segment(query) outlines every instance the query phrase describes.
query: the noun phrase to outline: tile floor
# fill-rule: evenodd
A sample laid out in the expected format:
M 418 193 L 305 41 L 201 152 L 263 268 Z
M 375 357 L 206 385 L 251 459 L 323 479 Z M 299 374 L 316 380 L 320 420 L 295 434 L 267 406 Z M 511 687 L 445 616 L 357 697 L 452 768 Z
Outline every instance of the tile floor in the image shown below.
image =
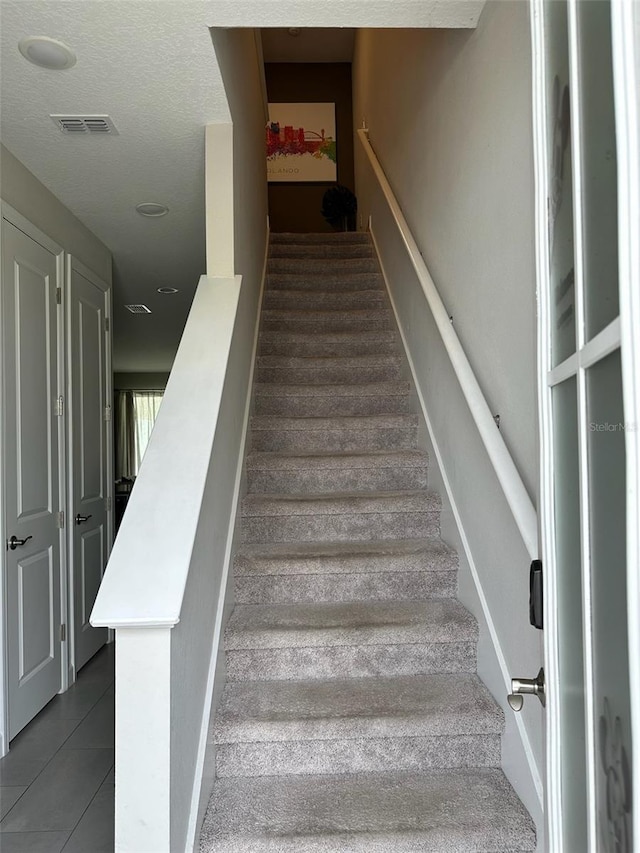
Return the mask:
M 114 773 L 114 644 L 105 647 L 82 669 L 76 682 L 66 693 L 56 696 L 12 742 L 9 754 L 0 761 L 0 851 L 7 853 L 113 853 Z

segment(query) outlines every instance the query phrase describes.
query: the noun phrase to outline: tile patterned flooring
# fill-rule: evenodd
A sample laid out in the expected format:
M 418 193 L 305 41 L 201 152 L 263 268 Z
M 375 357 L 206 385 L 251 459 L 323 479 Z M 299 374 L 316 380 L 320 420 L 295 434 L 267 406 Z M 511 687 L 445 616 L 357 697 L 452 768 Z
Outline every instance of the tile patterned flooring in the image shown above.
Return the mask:
M 4 853 L 113 853 L 114 775 L 114 644 L 102 649 L 81 671 L 76 682 L 66 693 L 56 696 L 12 742 L 9 754 L 0 761 L 0 850 Z

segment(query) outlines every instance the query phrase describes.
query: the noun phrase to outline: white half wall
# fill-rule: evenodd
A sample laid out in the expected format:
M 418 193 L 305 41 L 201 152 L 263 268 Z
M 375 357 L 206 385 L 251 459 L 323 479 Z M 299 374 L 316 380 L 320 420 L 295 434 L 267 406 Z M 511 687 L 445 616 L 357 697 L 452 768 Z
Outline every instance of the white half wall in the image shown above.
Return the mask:
M 441 296 L 492 412 L 499 415 L 502 435 L 535 505 L 538 492 L 536 385 L 536 298 L 534 240 L 534 196 L 530 35 L 527 3 L 502 0 L 487 3 L 475 31 L 413 30 L 359 30 L 354 62 L 354 124 L 368 129 L 370 139 Z M 459 597 L 477 618 L 480 626 L 479 673 L 505 711 L 507 728 L 503 744 L 503 767 L 537 823 L 543 849 L 542 784 L 544 773 L 544 714 L 537 702 L 528 701 L 518 719 L 505 702 L 511 676 L 535 677 L 543 658 L 542 634 L 528 625 L 528 554 L 485 451 L 408 256 L 374 178 L 361 144 L 356 140 L 356 189 L 362 226 L 370 219 L 432 434 L 424 442 L 436 462 L 432 484 L 440 491 L 444 501 L 443 535 L 461 554 Z

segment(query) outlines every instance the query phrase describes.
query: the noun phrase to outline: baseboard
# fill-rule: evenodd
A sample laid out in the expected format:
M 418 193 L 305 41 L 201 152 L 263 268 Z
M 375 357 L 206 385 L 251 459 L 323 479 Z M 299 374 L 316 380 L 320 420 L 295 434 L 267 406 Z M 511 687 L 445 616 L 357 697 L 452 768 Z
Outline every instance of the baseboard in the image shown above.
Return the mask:
M 200 831 L 215 779 L 215 748 L 208 743 L 210 721 L 215 712 L 225 684 L 226 675 L 221 657 L 222 652 L 221 640 L 232 605 L 232 598 L 228 594 L 229 584 L 232 579 L 232 563 L 238 540 L 238 509 L 245 490 L 244 464 L 253 397 L 254 375 L 260 329 L 261 313 L 266 278 L 269 247 L 269 223 L 267 218 L 265 253 L 257 309 L 248 383 L 234 487 L 221 584 L 221 593 L 218 603 L 204 707 L 193 794 L 185 849 L 187 853 L 199 848 Z
M 478 605 L 472 609 L 479 625 L 480 638 L 486 637 L 488 642 L 482 644 L 485 659 L 481 667 L 480 654 L 478 660 L 478 673 L 482 677 L 481 669 L 499 673 L 500 689 L 491 691 L 504 711 L 507 722 L 506 736 L 503 740 L 503 769 L 538 826 L 538 837 L 543 837 L 543 785 L 528 735 L 521 716 L 511 711 L 505 699 L 511 688 L 511 676 L 473 554 L 447 473 L 420 385 L 417 373 L 400 319 L 371 219 L 370 232 L 396 322 L 400 335 L 416 395 L 418 412 L 424 422 L 422 440 L 423 447 L 429 454 L 429 469 L 430 487 L 436 486 L 435 491 L 439 491 L 443 506 L 443 519 L 449 517 L 451 522 L 442 533 L 443 539 L 457 551 L 460 559 L 460 574 L 469 573 Z M 521 766 L 525 762 L 530 784 L 524 785 L 510 773 L 510 766 Z M 438 482 L 433 485 L 433 474 Z M 505 741 L 508 737 L 508 745 L 505 750 Z

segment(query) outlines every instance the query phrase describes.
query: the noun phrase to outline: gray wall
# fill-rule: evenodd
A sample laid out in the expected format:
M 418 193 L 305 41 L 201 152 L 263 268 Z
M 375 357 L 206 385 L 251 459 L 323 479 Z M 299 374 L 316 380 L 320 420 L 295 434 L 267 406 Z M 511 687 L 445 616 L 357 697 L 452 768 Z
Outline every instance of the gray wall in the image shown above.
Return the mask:
M 104 244 L 100 241 L 6 148 L 0 144 L 0 193 L 3 199 L 47 235 L 108 283 L 112 281 L 111 253 Z
M 416 30 L 359 30 L 353 72 L 355 128 L 367 125 L 373 146 L 411 228 L 492 411 L 501 415 L 502 433 L 535 505 L 537 493 L 536 318 L 532 136 L 531 52 L 527 3 L 499 1 L 487 3 L 476 31 Z M 528 578 L 529 556 L 468 409 L 421 288 L 359 141 L 355 142 L 356 190 L 365 224 L 369 215 L 434 439 L 425 436 L 423 445 L 431 454 L 431 485 L 443 494 L 443 536 L 460 554 L 459 597 L 479 621 L 478 672 L 504 709 L 507 727 L 503 745 L 503 767 L 543 832 L 541 778 L 544 767 L 544 717 L 538 703 L 528 703 L 518 718 L 505 703 L 511 676 L 534 676 L 542 662 L 542 634 L 528 625 Z

